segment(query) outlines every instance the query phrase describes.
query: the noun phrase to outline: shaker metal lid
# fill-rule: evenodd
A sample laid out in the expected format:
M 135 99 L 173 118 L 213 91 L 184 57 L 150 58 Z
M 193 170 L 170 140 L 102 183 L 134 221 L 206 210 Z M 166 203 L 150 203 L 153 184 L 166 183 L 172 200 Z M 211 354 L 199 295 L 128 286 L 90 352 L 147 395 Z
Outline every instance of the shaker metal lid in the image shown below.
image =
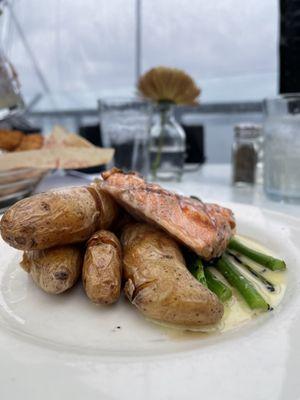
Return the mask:
M 262 126 L 258 124 L 250 123 L 243 123 L 235 125 L 234 129 L 235 133 L 235 137 L 240 138 L 246 138 L 250 139 L 253 138 L 257 138 L 262 135 L 261 134 L 262 130 Z

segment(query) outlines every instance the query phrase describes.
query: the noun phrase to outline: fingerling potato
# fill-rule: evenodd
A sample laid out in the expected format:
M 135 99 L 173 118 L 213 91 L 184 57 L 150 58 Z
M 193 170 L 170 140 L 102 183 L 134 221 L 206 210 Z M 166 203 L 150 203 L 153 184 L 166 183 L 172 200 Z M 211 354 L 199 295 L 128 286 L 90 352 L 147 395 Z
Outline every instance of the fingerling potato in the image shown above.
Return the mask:
M 123 249 L 123 268 L 125 280 L 125 293 L 128 298 L 145 316 L 158 321 L 170 323 L 189 328 L 194 328 L 218 322 L 223 314 L 223 307 L 216 295 L 197 281 L 187 269 L 182 255 L 176 242 L 164 232 L 152 226 L 142 223 L 136 223 L 125 226 L 121 239 Z
M 0 227 L 2 238 L 13 247 L 22 250 L 31 250 L 35 249 L 40 250 L 60 245 L 81 242 L 87 240 L 96 230 L 109 227 L 117 215 L 117 207 L 115 202 L 105 193 L 98 189 L 94 184 L 88 187 L 72 187 L 62 188 L 38 194 L 20 201 L 15 204 L 6 211 L 2 218 Z
M 119 299 L 121 287 L 121 247 L 119 241 L 115 235 L 108 231 L 102 230 L 95 233 L 88 241 L 83 266 L 82 276 L 84 288 L 89 299 L 93 302 L 99 304 L 111 304 L 115 302 Z
M 59 247 L 43 250 L 33 250 L 24 252 L 21 264 L 22 268 L 30 274 L 36 285 L 46 292 L 52 294 L 59 294 L 71 288 L 75 284 L 79 277 L 82 270 L 83 257 L 81 248 L 72 245 L 68 245 L 66 246 Z

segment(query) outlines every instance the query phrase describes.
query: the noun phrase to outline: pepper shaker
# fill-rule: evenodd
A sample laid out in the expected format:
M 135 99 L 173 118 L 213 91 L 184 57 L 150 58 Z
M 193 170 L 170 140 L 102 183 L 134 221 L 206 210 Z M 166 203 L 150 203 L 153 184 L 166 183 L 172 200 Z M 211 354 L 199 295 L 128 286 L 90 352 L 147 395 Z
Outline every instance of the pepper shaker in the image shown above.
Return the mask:
M 235 126 L 235 133 L 232 151 L 232 163 L 233 171 L 232 176 L 233 184 L 238 185 L 252 185 L 256 183 L 261 183 L 262 171 L 262 129 L 260 125 L 254 124 L 240 124 Z

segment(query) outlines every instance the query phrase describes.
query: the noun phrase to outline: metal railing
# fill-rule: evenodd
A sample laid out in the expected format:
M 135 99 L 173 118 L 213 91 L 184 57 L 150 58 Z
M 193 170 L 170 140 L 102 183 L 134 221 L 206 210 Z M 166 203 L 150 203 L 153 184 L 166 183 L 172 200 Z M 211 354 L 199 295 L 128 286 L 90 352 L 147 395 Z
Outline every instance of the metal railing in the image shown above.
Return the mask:
M 250 102 L 212 103 L 207 103 L 201 104 L 194 106 L 181 106 L 177 107 L 176 112 L 176 116 L 180 118 L 183 114 L 190 113 L 210 114 L 227 113 L 253 113 L 262 112 L 262 102 L 254 102 L 248 101 Z M 98 109 L 87 108 L 87 109 L 78 110 L 78 109 L 61 110 L 29 111 L 25 114 L 28 118 L 51 117 L 77 117 L 93 116 L 93 117 L 98 115 Z

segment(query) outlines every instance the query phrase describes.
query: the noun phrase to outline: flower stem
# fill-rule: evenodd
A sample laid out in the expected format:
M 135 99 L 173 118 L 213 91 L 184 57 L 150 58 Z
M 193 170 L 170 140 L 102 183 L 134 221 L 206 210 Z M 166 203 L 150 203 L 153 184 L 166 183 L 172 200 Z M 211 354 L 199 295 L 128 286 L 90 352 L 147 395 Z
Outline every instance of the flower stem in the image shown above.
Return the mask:
M 162 150 L 164 142 L 164 126 L 166 122 L 166 117 L 167 109 L 164 108 L 159 111 L 160 113 L 160 122 L 161 128 L 158 140 L 158 145 L 156 157 L 152 164 L 152 173 L 154 178 L 157 177 L 157 171 L 160 165 L 161 161 Z

